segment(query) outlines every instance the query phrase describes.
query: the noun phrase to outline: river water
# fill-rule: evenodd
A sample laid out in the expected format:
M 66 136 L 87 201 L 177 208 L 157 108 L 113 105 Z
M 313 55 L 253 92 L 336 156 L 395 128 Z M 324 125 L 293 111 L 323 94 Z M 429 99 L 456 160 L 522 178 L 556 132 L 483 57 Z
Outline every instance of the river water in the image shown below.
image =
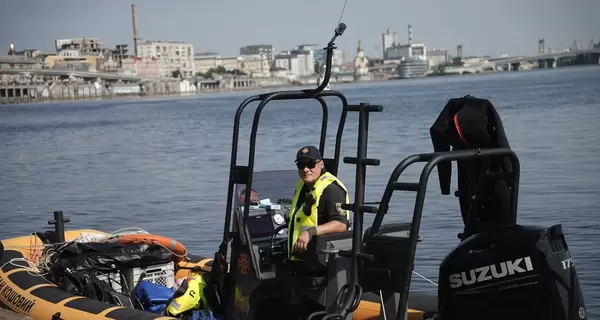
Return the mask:
M 2 220 L 1 239 L 47 229 L 54 210 L 63 210 L 71 220 L 67 228 L 95 228 L 110 232 L 125 227 L 137 227 L 180 240 L 194 253 L 212 256 L 222 234 L 234 113 L 240 103 L 250 92 L 208 94 L 189 98 L 151 98 L 20 105 L 0 107 L 0 216 Z M 371 115 L 368 156 L 381 159 L 381 166 L 367 168 L 367 201 L 379 201 L 390 173 L 401 160 L 411 154 L 433 151 L 428 130 L 449 98 L 470 95 L 491 99 L 502 119 L 511 145 L 521 160 L 521 187 L 518 219 L 521 224 L 551 225 L 562 223 L 582 284 L 590 319 L 600 316 L 600 249 L 600 218 L 598 214 L 600 187 L 597 161 L 600 151 L 597 126 L 600 121 L 600 67 L 576 67 L 534 71 L 357 84 L 335 85 L 353 103 L 366 102 L 385 105 L 384 112 Z M 257 142 L 255 170 L 294 169 L 295 152 L 301 145 L 318 143 L 320 108 L 314 101 L 274 102 L 262 114 Z M 438 263 L 458 242 L 456 236 L 462 225 L 457 199 L 452 196 L 441 196 L 435 171 L 430 178 L 421 230 L 424 241 L 419 244 L 415 271 L 437 282 Z M 415 193 L 397 192 L 385 222 L 410 221 Z M 355 156 L 357 115 L 352 113 L 347 120 L 341 156 Z M 326 156 L 331 156 L 341 105 L 332 97 Z M 239 164 L 246 163 L 247 144 L 253 112 L 246 112 L 242 118 Z M 343 163 L 339 176 L 353 191 L 354 167 Z M 422 166 L 416 166 L 400 180 L 416 182 Z M 436 291 L 432 285 L 413 276 L 415 288 Z

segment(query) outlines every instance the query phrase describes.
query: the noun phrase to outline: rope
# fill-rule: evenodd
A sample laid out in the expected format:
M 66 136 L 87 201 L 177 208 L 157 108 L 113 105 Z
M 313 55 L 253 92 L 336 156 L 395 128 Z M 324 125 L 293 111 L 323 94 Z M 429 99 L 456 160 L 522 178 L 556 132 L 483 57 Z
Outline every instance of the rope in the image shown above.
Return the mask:
M 430 283 L 437 287 L 439 285 L 437 284 L 433 281 L 420 274 L 415 271 L 412 271 L 412 273 L 416 275 Z
M 11 265 L 20 268 L 25 269 L 29 275 L 34 276 L 44 276 L 48 274 L 39 269 L 35 262 L 32 261 L 26 258 L 12 258 L 1 266 L 0 269 L 2 269 L 6 266 L 10 264 Z M 15 262 L 25 262 L 28 264 L 26 265 L 22 265 Z
M 129 234 L 148 234 L 148 232 L 140 228 L 123 228 L 105 235 L 93 234 L 86 234 L 82 233 L 79 237 L 71 240 L 58 243 L 48 244 L 44 244 L 38 241 L 38 237 L 33 234 L 29 240 L 29 245 L 12 245 L 9 247 L 5 247 L 5 249 L 16 248 L 28 249 L 31 259 L 25 258 L 15 258 L 11 259 L 2 265 L 0 269 L 10 264 L 10 265 L 27 270 L 28 274 L 34 276 L 44 276 L 48 275 L 51 268 L 52 258 L 56 253 L 60 251 L 73 242 L 106 242 L 116 237 Z M 158 244 L 176 256 L 180 257 L 167 248 L 160 244 Z M 25 262 L 27 265 L 20 264 L 17 262 Z

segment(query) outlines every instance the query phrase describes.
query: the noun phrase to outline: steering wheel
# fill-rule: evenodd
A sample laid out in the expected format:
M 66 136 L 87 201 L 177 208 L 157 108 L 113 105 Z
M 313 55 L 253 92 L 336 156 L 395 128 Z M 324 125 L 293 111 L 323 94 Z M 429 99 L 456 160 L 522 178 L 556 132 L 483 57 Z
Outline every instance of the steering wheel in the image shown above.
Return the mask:
M 283 214 L 285 223 L 275 228 L 273 235 L 272 235 L 270 241 L 271 245 L 273 245 L 275 237 L 280 234 L 281 230 L 288 229 L 289 223 L 289 219 L 290 219 L 289 215 L 291 211 L 290 207 L 292 200 L 287 198 L 281 198 L 276 201 L 276 203 L 286 208 L 287 212 Z
M 288 224 L 286 223 L 281 225 L 276 228 L 275 229 L 273 233 L 270 237 L 270 247 L 273 248 L 274 246 L 275 239 L 279 234 L 279 232 L 285 229 L 288 229 Z
M 275 240 L 281 230 L 289 228 L 287 224 L 281 224 L 283 225 L 278 226 L 270 237 L 270 244 L 268 249 L 267 250 L 267 261 L 273 261 L 274 257 L 276 261 L 280 259 L 279 257 L 285 257 L 286 255 L 287 245 L 280 245 L 276 246 L 275 244 Z

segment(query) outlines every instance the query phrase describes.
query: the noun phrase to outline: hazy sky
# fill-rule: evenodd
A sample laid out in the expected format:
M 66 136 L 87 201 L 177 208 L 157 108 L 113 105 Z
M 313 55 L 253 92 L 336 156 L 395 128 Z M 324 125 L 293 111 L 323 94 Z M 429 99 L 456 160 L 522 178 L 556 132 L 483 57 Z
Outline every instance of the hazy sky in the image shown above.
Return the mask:
M 84 37 L 99 37 L 110 47 L 121 43 L 132 44 L 131 3 L 137 3 L 141 38 L 151 40 L 177 40 L 193 43 L 195 52 L 212 50 L 224 55 L 237 55 L 240 47 L 247 44 L 264 43 L 273 44 L 278 52 L 298 44 L 313 43 L 324 46 L 331 37 L 345 0 L 212 0 L 140 0 L 136 2 L 119 0 L 92 1 L 83 0 L 0 0 L 0 55 L 5 55 L 12 41 L 17 49 L 35 48 L 54 52 L 54 39 Z M 600 0 L 440 0 L 418 1 L 386 0 L 349 0 L 342 20 L 348 27 L 345 34 L 337 42 L 338 47 L 344 50 L 347 56 L 354 57 L 358 40 L 362 40 L 365 51 L 369 56 L 381 56 L 381 34 L 388 28 L 398 31 L 401 44 L 407 42 L 407 24 L 413 25 L 413 42 L 423 42 L 429 48 L 447 48 L 454 56 L 458 42 L 463 44 L 463 55 L 488 54 L 535 54 L 538 39 L 544 36 L 547 48 L 569 47 L 577 38 L 582 46 L 587 47 L 591 39 L 600 40 Z

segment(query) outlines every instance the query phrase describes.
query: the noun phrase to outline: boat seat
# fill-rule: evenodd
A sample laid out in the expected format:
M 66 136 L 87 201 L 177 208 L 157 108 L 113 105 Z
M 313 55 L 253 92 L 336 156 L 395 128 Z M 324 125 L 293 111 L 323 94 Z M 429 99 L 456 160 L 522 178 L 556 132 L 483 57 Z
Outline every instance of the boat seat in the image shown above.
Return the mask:
M 352 241 L 353 231 L 349 230 L 344 232 L 324 235 L 316 236 L 310 241 L 305 255 L 306 263 L 306 267 L 310 270 L 327 270 L 329 267 L 329 262 L 331 259 L 331 255 L 323 253 L 323 250 L 350 250 L 352 247 Z
M 294 287 L 294 291 L 301 300 L 309 300 L 318 304 L 325 310 L 332 310 L 335 306 L 337 296 L 342 287 L 349 281 L 350 273 L 351 259 L 334 254 L 336 250 L 350 250 L 352 247 L 352 231 L 318 236 L 313 237 L 308 246 L 307 251 L 300 257 L 304 260 L 288 260 L 281 263 L 277 269 L 277 278 L 280 283 Z M 323 250 L 328 250 L 324 254 Z
M 407 256 L 410 249 L 409 233 L 411 225 L 410 223 L 394 223 L 381 226 L 377 233 L 373 235 L 365 237 L 364 246 L 364 253 L 375 256 L 374 261 L 364 261 L 359 268 L 359 278 L 365 292 L 379 292 L 379 290 L 394 292 L 401 292 L 406 283 L 405 270 L 411 266 L 406 260 L 397 258 Z M 367 228 L 366 235 L 370 232 L 371 228 Z
M 351 250 L 353 232 L 351 230 L 344 232 L 318 236 L 314 236 L 307 247 L 307 251 L 301 254 L 295 255 L 301 260 L 287 260 L 279 266 L 286 271 L 307 279 L 306 283 L 313 287 L 318 286 L 326 286 L 331 267 L 330 262 L 332 259 L 332 254 L 321 253 L 324 250 Z

